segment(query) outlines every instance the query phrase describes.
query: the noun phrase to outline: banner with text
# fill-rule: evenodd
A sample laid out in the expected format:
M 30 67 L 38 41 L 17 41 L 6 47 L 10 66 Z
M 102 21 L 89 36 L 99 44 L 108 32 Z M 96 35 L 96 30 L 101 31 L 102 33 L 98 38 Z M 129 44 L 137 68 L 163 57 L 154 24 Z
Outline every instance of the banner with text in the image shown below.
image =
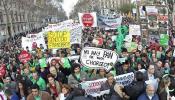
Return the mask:
M 113 17 L 105 16 L 98 16 L 98 26 L 102 27 L 106 29 L 115 29 L 119 26 L 121 25 L 122 21 L 122 16 Z
M 118 56 L 116 52 L 114 51 L 109 50 L 105 49 L 98 48 L 92 47 L 86 47 L 81 51 L 81 55 L 80 58 L 81 62 L 83 65 L 93 69 L 94 68 L 105 68 L 106 70 L 110 70 L 115 64 L 118 59 Z
M 105 77 L 104 79 L 100 79 L 91 81 L 87 81 L 80 83 L 82 87 L 85 91 L 87 95 L 91 95 L 94 96 L 100 93 L 100 91 L 101 85 L 105 83 L 107 79 Z M 115 82 L 121 85 L 126 86 L 132 83 L 134 79 L 134 73 L 132 72 L 133 73 L 129 73 L 121 75 L 115 77 L 113 78 L 117 81 Z
M 42 45 L 44 48 L 45 49 L 47 49 L 47 47 L 45 43 L 44 37 L 41 35 L 34 35 L 36 36 L 32 38 L 22 37 L 22 49 L 23 47 L 25 51 L 27 46 L 29 50 L 32 51 L 32 49 L 39 47 Z
M 60 48 L 70 48 L 70 32 L 66 31 L 58 31 L 52 32 L 53 31 L 49 32 L 48 33 L 48 47 L 49 49 Z
M 72 27 L 71 32 L 71 42 L 69 43 L 74 44 L 81 44 L 81 39 L 82 33 L 81 35 L 82 31 L 82 26 L 78 25 L 74 25 L 76 26 Z
M 141 35 L 140 25 L 129 25 L 129 34 L 132 35 Z

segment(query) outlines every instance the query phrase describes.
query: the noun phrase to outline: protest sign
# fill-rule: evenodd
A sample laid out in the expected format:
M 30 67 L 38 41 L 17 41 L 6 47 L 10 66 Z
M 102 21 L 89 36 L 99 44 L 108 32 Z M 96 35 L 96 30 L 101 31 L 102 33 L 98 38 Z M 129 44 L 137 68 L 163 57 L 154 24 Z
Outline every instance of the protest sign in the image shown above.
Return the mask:
M 129 34 L 132 35 L 141 35 L 140 26 L 141 25 L 129 25 Z
M 116 81 L 116 83 L 120 84 L 121 85 L 126 86 L 130 84 L 131 84 L 134 79 L 134 73 L 132 72 L 130 73 L 129 73 L 121 75 L 115 77 Z
M 126 42 L 125 44 L 125 48 L 127 48 L 128 52 L 134 52 L 132 51 L 137 50 L 138 44 L 135 42 Z
M 18 57 L 18 58 L 20 61 L 21 62 L 24 64 L 28 62 L 31 58 L 31 56 L 27 51 L 23 50 Z
M 5 64 L 1 64 L 0 69 L 0 78 L 3 78 L 6 74 L 6 65 Z M 7 66 L 7 68 L 8 68 L 8 67 Z
M 80 56 L 81 55 L 77 55 L 75 56 L 70 56 L 67 58 L 71 61 L 72 60 L 76 60 L 74 61 L 79 60 Z M 50 57 L 47 62 L 49 62 L 51 64 L 52 59 L 53 60 L 56 60 L 57 62 L 62 58 L 58 57 Z
M 104 79 L 100 79 L 91 81 L 87 81 L 83 82 L 80 83 L 82 87 L 82 89 L 84 89 L 87 95 L 91 95 L 94 96 L 101 93 L 100 89 L 102 84 L 104 84 L 105 83 L 107 79 L 105 77 Z M 133 73 L 129 73 L 121 75 L 115 77 L 113 78 L 117 81 L 115 82 L 121 85 L 126 86 L 130 84 L 131 84 L 134 79 L 134 73 L 132 72 Z
M 70 39 L 71 42 L 69 43 L 74 44 L 81 44 L 81 39 L 82 33 L 81 35 L 82 31 L 82 26 L 78 25 L 74 26 L 71 30 L 71 41 Z
M 98 26 L 100 27 L 104 27 L 106 30 L 111 29 L 115 29 L 119 26 L 121 25 L 122 21 L 122 16 L 113 17 L 102 15 L 100 16 L 98 16 Z
M 53 31 L 49 32 L 48 33 L 48 47 L 49 49 L 60 48 L 70 48 L 70 32 L 66 31 L 58 31 L 52 32 Z
M 44 48 L 45 49 L 47 49 L 47 47 L 45 43 L 44 37 L 42 35 L 36 34 L 38 35 L 34 35 L 36 36 L 32 38 L 22 37 L 22 47 L 25 51 L 27 46 L 29 50 L 32 51 L 33 47 L 34 48 L 40 47 L 41 44 Z
M 160 45 L 164 46 L 167 45 L 168 45 L 169 41 L 169 36 L 166 34 L 161 34 L 160 37 Z
M 80 57 L 81 63 L 85 66 L 89 67 L 90 68 L 105 68 L 107 70 L 111 69 L 115 64 L 118 59 L 118 54 L 117 56 L 116 52 L 110 50 L 98 48 L 92 47 L 86 47 L 81 51 L 81 55 Z
M 93 13 L 78 13 L 80 24 L 84 27 L 97 27 L 97 19 L 96 12 L 91 12 Z

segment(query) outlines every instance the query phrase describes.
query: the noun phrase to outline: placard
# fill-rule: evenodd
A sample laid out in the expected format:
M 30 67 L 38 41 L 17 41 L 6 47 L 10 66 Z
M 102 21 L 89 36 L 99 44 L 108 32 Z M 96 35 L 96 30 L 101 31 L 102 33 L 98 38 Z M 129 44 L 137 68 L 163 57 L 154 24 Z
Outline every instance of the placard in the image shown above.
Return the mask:
M 97 19 L 96 12 L 91 12 L 93 13 L 78 13 L 80 24 L 84 27 L 97 27 Z
M 47 47 L 45 43 L 44 37 L 42 35 L 38 34 L 36 35 L 34 35 L 36 36 L 32 38 L 22 37 L 22 41 L 21 45 L 22 43 L 22 47 L 25 51 L 27 46 L 29 50 L 32 51 L 33 47 L 34 48 L 40 47 L 41 43 L 45 50 L 46 48 L 47 50 Z
M 140 26 L 141 25 L 129 25 L 129 34 L 132 35 L 141 35 Z
M 83 65 L 93 69 L 96 68 L 105 68 L 107 70 L 111 69 L 115 64 L 118 59 L 118 56 L 116 52 L 110 50 L 98 48 L 92 47 L 86 47 L 81 51 L 81 55 L 80 58 L 81 62 Z
M 66 31 L 58 31 L 54 32 L 48 32 L 48 47 L 49 49 L 60 48 L 70 48 L 70 32 Z
M 21 51 L 20 55 L 18 57 L 19 61 L 23 63 L 24 64 L 28 62 L 31 58 L 31 54 L 24 50 L 22 51 Z
M 107 79 L 105 77 L 104 79 L 100 79 L 91 81 L 87 81 L 83 82 L 80 83 L 82 87 L 82 89 L 84 89 L 87 95 L 89 95 L 96 96 L 96 95 L 101 93 L 100 89 L 102 84 L 104 84 L 105 83 Z M 113 78 L 117 81 L 115 82 L 121 85 L 126 86 L 132 83 L 134 79 L 134 73 L 132 72 L 133 73 L 129 73 L 121 75 L 115 77 Z

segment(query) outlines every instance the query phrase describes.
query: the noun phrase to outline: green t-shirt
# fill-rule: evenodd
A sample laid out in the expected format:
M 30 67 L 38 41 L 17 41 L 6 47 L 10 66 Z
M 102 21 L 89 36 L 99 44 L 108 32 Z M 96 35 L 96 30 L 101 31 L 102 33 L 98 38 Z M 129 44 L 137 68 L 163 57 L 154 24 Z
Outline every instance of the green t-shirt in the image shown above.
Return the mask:
M 75 74 L 75 75 L 79 81 L 80 79 L 80 72 L 79 74 Z
M 42 97 L 38 96 L 33 97 L 36 99 L 34 100 L 41 100 L 41 98 Z
M 36 84 L 38 85 L 40 90 L 46 90 L 46 83 L 44 79 L 40 77 L 38 80 L 36 80 L 32 79 L 33 84 L 37 83 Z
M 62 59 L 63 65 L 64 68 L 68 68 L 68 70 L 71 66 L 69 62 L 68 58 L 64 58 Z

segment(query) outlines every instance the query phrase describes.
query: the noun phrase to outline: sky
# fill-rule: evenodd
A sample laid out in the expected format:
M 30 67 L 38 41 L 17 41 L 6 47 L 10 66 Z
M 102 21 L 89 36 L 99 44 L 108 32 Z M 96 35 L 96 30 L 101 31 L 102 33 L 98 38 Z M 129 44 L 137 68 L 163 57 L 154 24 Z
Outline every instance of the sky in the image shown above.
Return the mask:
M 62 7 L 66 13 L 67 17 L 69 17 L 70 13 L 71 12 L 78 1 L 79 0 L 63 0 L 63 2 L 59 2 L 59 0 L 51 0 L 50 3 L 51 1 L 52 5 L 58 7 L 59 10 L 60 5 L 61 3 Z
M 75 8 L 74 7 L 78 1 L 79 0 L 63 0 L 62 6 L 65 11 L 67 16 L 69 16 L 71 11 Z

